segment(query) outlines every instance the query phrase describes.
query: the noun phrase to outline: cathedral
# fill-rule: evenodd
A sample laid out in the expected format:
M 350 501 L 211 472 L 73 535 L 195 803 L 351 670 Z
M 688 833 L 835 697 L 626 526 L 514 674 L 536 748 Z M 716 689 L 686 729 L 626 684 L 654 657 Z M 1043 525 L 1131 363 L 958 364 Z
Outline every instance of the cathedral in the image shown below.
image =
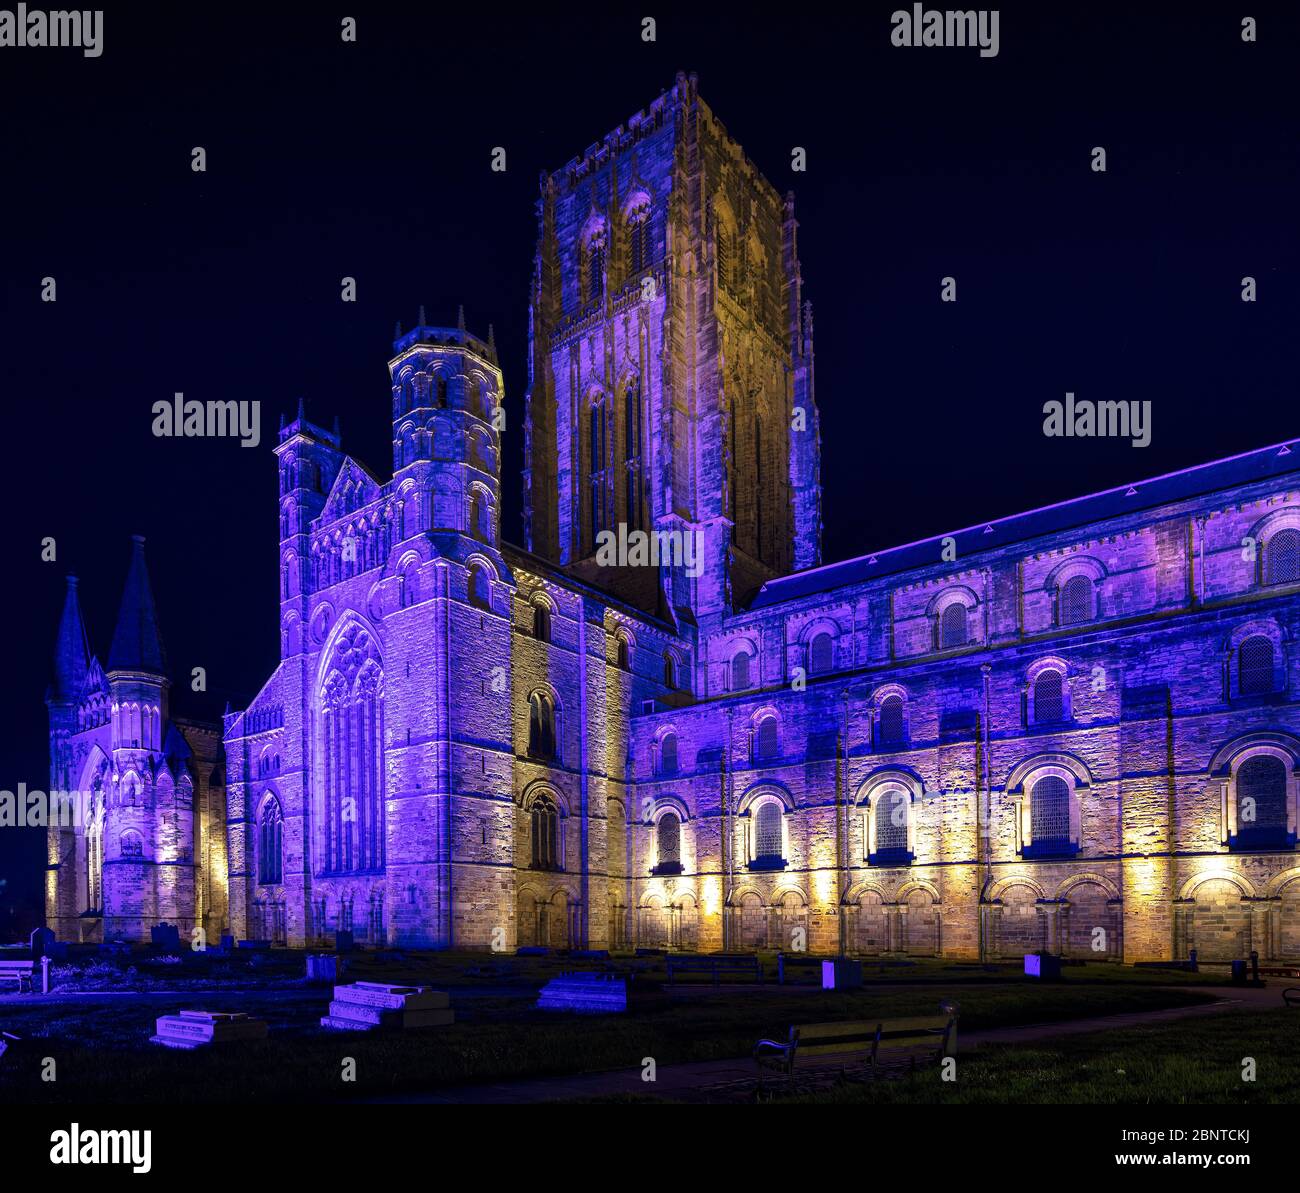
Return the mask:
M 397 336 L 389 363 L 393 466 L 375 473 L 300 410 L 278 433 L 280 662 L 250 705 L 210 727 L 171 717 L 167 668 L 141 542 L 134 543 L 119 622 L 104 666 L 90 652 L 70 583 L 49 695 L 52 788 L 90 793 L 83 824 L 49 827 L 46 920 L 65 939 L 147 938 L 152 924 L 314 948 L 346 930 L 361 942 L 419 947 L 743 950 L 996 959 L 1036 950 L 1117 961 L 1300 957 L 1300 866 L 1296 854 L 1300 756 L 1300 449 L 1283 444 L 831 565 L 824 564 L 812 310 L 803 297 L 793 197 L 774 190 L 700 97 L 694 76 L 680 75 L 667 93 L 541 182 L 531 288 L 522 544 L 504 542 L 501 525 L 501 436 L 517 432 L 492 337 L 423 323 Z M 601 549 L 637 536 L 691 550 L 659 552 L 650 564 Z

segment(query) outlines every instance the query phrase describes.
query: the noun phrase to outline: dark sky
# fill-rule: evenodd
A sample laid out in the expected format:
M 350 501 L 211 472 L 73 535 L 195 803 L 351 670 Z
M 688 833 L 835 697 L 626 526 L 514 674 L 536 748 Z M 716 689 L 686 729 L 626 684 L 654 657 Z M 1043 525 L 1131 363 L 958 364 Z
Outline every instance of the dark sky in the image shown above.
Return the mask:
M 1 387 L 8 506 L 6 682 L 0 686 L 0 788 L 47 786 L 45 689 L 66 571 L 78 572 L 93 648 L 106 653 L 133 533 L 144 533 L 172 671 L 208 668 L 209 705 L 182 693 L 176 710 L 211 714 L 254 695 L 277 656 L 275 426 L 301 395 L 318 422 L 341 416 L 345 446 L 377 471 L 389 466 L 387 359 L 395 320 L 453 323 L 462 302 L 472 331 L 494 323 L 508 390 L 505 530 L 516 541 L 529 274 L 539 171 L 560 166 L 670 86 L 677 70 L 697 71 L 702 95 L 779 190 L 796 190 L 806 294 L 815 304 L 827 560 L 843 558 L 1295 436 L 1300 314 L 1297 62 L 1300 58 L 1300 9 L 1251 3 L 1260 41 L 1243 44 L 1237 5 L 1000 5 L 1000 54 L 891 46 L 892 5 L 762 6 L 547 6 L 544 13 L 491 6 L 109 6 L 101 58 L 58 49 L 0 49 Z M 261 400 L 264 443 L 153 438 L 151 405 L 182 390 L 188 398 Z M 1070 390 L 1081 398 L 1153 401 L 1153 443 L 1043 438 L 1042 405 Z M 17 930 L 44 860 L 39 837 L 4 829 L 0 843 L 0 938 Z M 1242 276 L 1258 278 L 1259 302 L 1240 302 Z M 340 19 L 359 19 L 358 43 L 341 43 Z M 342 276 L 357 278 L 359 302 L 339 301 Z M 943 276 L 957 278 L 958 303 L 938 301 Z M 808 172 L 791 174 L 791 147 L 807 149 Z M 57 278 L 57 303 L 40 302 L 42 277 Z M 56 539 L 58 563 L 40 562 L 40 539 Z M 190 171 L 192 147 L 207 149 L 207 173 Z M 658 19 L 656 43 L 640 40 L 646 12 Z M 1096 145 L 1109 154 L 1105 175 L 1088 168 Z M 504 175 L 488 168 L 496 145 L 508 150 Z

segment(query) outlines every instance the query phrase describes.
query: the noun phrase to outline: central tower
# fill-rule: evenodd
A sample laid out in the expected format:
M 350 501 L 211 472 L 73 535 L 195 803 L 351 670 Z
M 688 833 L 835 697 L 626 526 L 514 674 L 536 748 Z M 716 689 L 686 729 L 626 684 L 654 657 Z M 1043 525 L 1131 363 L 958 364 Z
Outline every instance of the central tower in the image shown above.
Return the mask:
M 526 547 L 651 612 L 698 621 L 730 612 L 767 579 L 820 562 L 819 431 L 814 395 L 811 311 L 802 301 L 792 196 L 781 199 L 699 97 L 695 77 L 679 74 L 673 88 L 561 170 L 542 176 L 532 294 L 524 485 Z M 602 532 L 625 529 L 689 534 L 698 548 L 697 565 L 599 567 L 595 557 Z

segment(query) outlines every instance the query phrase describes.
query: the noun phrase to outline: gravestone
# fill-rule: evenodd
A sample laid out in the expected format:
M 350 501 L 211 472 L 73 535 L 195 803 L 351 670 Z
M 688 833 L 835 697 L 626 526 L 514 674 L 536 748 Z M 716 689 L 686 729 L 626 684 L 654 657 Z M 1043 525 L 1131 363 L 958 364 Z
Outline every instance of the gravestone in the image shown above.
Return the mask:
M 628 979 L 620 975 L 590 972 L 569 972 L 548 981 L 541 991 L 536 1006 L 542 1010 L 565 1011 L 589 1014 L 625 1013 L 628 1008 Z
M 265 1022 L 242 1013 L 222 1013 L 202 1011 L 183 1011 L 176 1015 L 161 1016 L 156 1021 L 156 1034 L 151 1037 L 151 1042 L 177 1049 L 192 1049 L 213 1044 L 266 1038 L 267 1026 Z
M 347 962 L 345 957 L 332 954 L 308 954 L 306 961 L 306 976 L 309 981 L 336 982 L 344 975 L 347 967 Z
M 1061 957 L 1055 955 L 1043 953 L 1032 953 L 1024 955 L 1024 971 L 1026 975 L 1041 980 L 1059 980 L 1062 975 Z
M 847 958 L 837 958 L 829 960 L 822 960 L 822 989 L 854 989 L 861 988 L 863 984 L 862 961 Z
M 169 953 L 179 952 L 180 946 L 179 929 L 174 925 L 163 922 L 151 928 L 151 941 L 154 948 Z
M 448 994 L 423 986 L 410 986 L 365 982 L 335 986 L 328 1014 L 320 1020 L 322 1027 L 334 1030 L 366 1031 L 378 1028 L 401 1029 L 450 1025 L 454 1020 Z
M 37 959 L 48 954 L 50 947 L 56 943 L 55 933 L 47 927 L 39 927 L 30 934 L 30 946 L 33 959 Z

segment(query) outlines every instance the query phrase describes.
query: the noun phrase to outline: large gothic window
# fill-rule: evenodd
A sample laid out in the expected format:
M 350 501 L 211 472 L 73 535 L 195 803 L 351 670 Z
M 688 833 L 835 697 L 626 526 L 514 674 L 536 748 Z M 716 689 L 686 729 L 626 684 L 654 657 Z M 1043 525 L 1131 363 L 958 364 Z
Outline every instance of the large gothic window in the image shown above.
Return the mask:
M 1281 847 L 1287 844 L 1288 829 L 1287 800 L 1287 771 L 1285 763 L 1275 755 L 1261 755 L 1251 756 L 1241 764 L 1236 777 L 1236 813 L 1237 831 L 1234 844 L 1244 848 L 1264 848 Z
M 1265 571 L 1266 583 L 1271 585 L 1300 582 L 1300 530 L 1293 528 L 1285 528 L 1274 533 L 1268 541 L 1265 552 Z
M 1258 634 L 1246 638 L 1240 645 L 1238 653 L 1238 690 L 1242 696 L 1269 693 L 1274 690 L 1274 645 L 1266 635 Z
M 322 830 L 324 870 L 333 873 L 354 873 L 381 870 L 385 862 L 384 768 L 383 763 L 384 717 L 383 668 L 375 645 L 366 630 L 354 625 L 345 630 L 335 643 L 326 681 L 321 692 L 321 718 L 319 784 L 324 810 Z
M 533 758 L 544 760 L 551 760 L 556 756 L 557 742 L 555 706 L 549 694 L 540 691 L 532 693 L 529 699 L 528 755 Z
M 278 801 L 271 797 L 264 804 L 259 821 L 258 848 L 257 860 L 259 885 L 278 884 L 282 882 L 283 819 Z

